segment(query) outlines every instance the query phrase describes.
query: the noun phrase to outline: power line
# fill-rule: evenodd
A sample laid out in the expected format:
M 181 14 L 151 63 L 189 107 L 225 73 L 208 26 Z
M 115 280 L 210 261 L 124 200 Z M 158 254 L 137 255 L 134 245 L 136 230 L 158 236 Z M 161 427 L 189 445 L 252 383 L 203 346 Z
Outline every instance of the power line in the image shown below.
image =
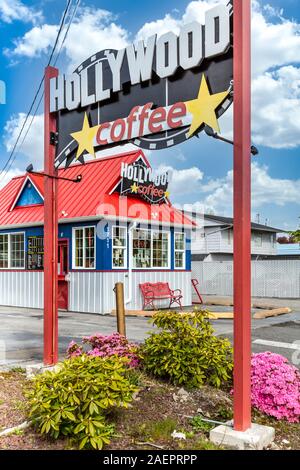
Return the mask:
M 32 102 L 28 112 L 20 130 L 11 152 L 5 164 L 0 173 L 0 178 L 4 172 L 7 173 L 8 169 L 6 172 L 5 171 L 9 164 L 14 161 L 16 157 L 14 156 L 17 146 L 22 134 L 31 112 L 33 108 L 38 96 L 44 81 L 44 74 L 38 86 L 37 91 Z M 47 65 L 48 67 L 50 64 L 52 59 L 59 40 L 59 38 L 65 23 L 65 19 L 70 7 L 73 0 L 68 0 L 61 20 L 59 28 L 54 45 L 51 52 Z M 38 105 L 39 107 L 40 101 Z
M 71 26 L 75 17 L 77 10 L 80 4 L 81 0 L 77 0 L 77 2 L 75 6 L 74 7 L 73 12 L 67 27 L 65 34 L 56 58 L 54 62 L 54 64 L 55 66 L 57 62 L 64 44 L 65 42 Z
M 75 5 L 71 16 L 63 39 L 61 43 L 60 48 L 56 57 L 53 65 L 55 66 L 59 58 L 62 49 L 67 37 L 69 31 L 72 24 L 81 0 L 77 0 L 76 5 Z M 37 113 L 42 101 L 44 96 L 44 91 L 41 96 L 33 114 L 31 120 L 24 136 L 20 145 L 19 144 L 18 152 L 21 149 L 26 139 Z M 7 171 L 10 169 L 16 157 L 16 154 L 14 158 L 11 162 Z

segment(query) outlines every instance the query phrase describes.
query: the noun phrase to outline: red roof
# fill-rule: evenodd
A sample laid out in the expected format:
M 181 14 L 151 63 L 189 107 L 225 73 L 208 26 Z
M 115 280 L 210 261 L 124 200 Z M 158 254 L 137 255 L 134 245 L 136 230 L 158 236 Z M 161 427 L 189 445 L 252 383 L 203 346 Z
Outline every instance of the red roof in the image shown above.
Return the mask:
M 82 181 L 78 184 L 62 180 L 58 181 L 58 216 L 60 222 L 102 218 L 101 215 L 107 218 L 132 219 L 143 221 L 177 225 L 192 226 L 193 222 L 176 209 L 169 203 L 164 203 L 160 205 L 150 205 L 140 198 L 130 197 L 120 197 L 118 193 L 110 194 L 120 179 L 121 162 L 132 163 L 138 158 L 142 156 L 147 165 L 151 166 L 140 149 L 133 152 L 108 157 L 88 162 L 84 165 L 75 164 L 66 169 L 59 170 L 59 176 L 70 178 L 75 178 L 81 173 Z M 44 205 L 36 205 L 12 208 L 18 196 L 26 178 L 28 176 L 43 197 L 44 193 L 44 185 L 43 176 L 28 174 L 13 178 L 5 187 L 0 190 L 0 228 L 12 226 L 19 226 L 42 225 L 44 218 Z

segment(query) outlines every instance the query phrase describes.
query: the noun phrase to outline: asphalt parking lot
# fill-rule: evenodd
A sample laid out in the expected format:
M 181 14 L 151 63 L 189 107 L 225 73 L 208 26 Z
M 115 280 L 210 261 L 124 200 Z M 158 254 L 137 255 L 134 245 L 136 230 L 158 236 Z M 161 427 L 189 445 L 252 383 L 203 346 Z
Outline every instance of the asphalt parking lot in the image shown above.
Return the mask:
M 31 310 L 22 308 L 6 307 L 0 307 L 1 322 L 0 335 L 0 367 L 3 368 L 34 363 L 42 361 L 43 349 L 43 312 L 39 310 Z M 300 301 L 286 301 L 277 301 L 277 305 L 293 307 L 293 312 L 285 315 L 252 321 L 252 352 L 272 351 L 283 355 L 299 367 L 300 363 Z M 70 340 L 80 341 L 83 336 L 99 332 L 106 334 L 116 331 L 116 318 L 112 316 L 69 312 L 59 312 L 59 348 L 60 356 L 63 357 Z M 143 340 L 152 329 L 148 318 L 140 317 L 126 317 L 127 336 L 130 340 L 139 342 Z M 214 320 L 212 323 L 218 335 L 227 336 L 232 342 L 233 334 L 233 320 Z M 209 307 L 213 311 L 233 310 L 229 307 Z

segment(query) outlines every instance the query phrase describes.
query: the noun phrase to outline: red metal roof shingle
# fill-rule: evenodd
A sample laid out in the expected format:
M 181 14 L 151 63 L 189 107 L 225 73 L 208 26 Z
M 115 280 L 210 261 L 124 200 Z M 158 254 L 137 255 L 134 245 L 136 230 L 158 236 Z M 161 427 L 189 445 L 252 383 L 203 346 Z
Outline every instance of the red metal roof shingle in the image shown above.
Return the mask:
M 102 216 L 126 218 L 167 223 L 192 226 L 192 222 L 179 211 L 167 203 L 159 205 L 150 205 L 141 199 L 130 197 L 126 198 L 120 197 L 117 193 L 109 194 L 119 181 L 121 162 L 132 163 L 141 155 L 148 165 L 149 163 L 140 149 L 133 152 L 104 158 L 88 162 L 84 165 L 75 164 L 66 169 L 59 170 L 59 175 L 69 178 L 75 178 L 81 173 L 82 181 L 76 184 L 60 179 L 58 183 L 58 216 L 60 220 L 94 218 Z M 14 178 L 0 191 L 0 227 L 24 225 L 36 225 L 43 224 L 44 214 L 44 205 L 36 205 L 24 207 L 17 207 L 10 211 L 15 199 L 19 193 L 27 174 Z M 30 174 L 30 178 L 43 197 L 44 191 L 44 185 L 43 176 Z

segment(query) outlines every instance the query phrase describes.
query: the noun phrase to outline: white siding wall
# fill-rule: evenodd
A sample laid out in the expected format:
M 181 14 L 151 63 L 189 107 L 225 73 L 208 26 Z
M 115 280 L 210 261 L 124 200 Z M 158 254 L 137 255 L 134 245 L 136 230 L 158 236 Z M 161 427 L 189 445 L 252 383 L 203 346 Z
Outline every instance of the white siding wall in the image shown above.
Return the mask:
M 201 233 L 203 233 L 203 228 L 192 242 L 192 254 L 227 253 L 233 253 L 233 229 L 227 229 L 225 230 L 219 227 L 205 227 L 205 237 L 201 237 Z M 254 255 L 274 255 L 277 253 L 276 244 L 273 244 L 273 233 L 258 232 L 252 232 L 251 253 Z M 230 232 L 230 237 L 227 236 Z
M 265 260 L 263 261 L 252 261 L 252 296 L 263 297 L 296 298 L 300 298 L 300 260 Z M 196 261 L 192 263 L 192 278 L 198 279 L 199 283 L 199 290 L 201 294 L 225 295 L 233 295 L 233 265 L 232 261 L 218 262 L 220 261 L 206 262 Z
M 124 282 L 125 300 L 128 295 L 128 278 L 127 273 L 117 272 L 70 272 L 69 295 L 69 310 L 88 313 L 110 313 L 115 307 L 115 299 L 113 289 L 116 282 Z M 43 272 L 20 272 L 0 271 L 0 305 L 33 308 L 43 308 Z M 170 288 L 175 289 L 180 288 L 183 293 L 183 305 L 187 306 L 191 306 L 191 272 L 157 272 L 145 271 L 132 273 L 132 301 L 126 305 L 127 309 L 142 309 L 142 300 L 139 287 L 139 283 L 150 282 L 169 282 Z M 167 301 L 163 301 L 162 306 L 168 306 Z M 159 306 L 158 301 L 155 305 Z
M 126 300 L 129 290 L 127 273 L 115 272 L 107 272 L 103 273 L 99 272 L 92 273 L 72 272 L 70 286 L 70 311 L 75 311 L 95 313 L 110 313 L 115 307 L 115 301 L 113 289 L 116 282 L 124 282 L 124 294 Z M 126 305 L 127 309 L 142 309 L 142 298 L 140 293 L 139 284 L 146 282 L 169 282 L 170 288 L 175 289 L 180 288 L 183 293 L 183 305 L 187 306 L 191 305 L 191 272 L 158 272 L 145 271 L 141 272 L 132 272 L 132 301 Z M 160 306 L 168 306 L 168 301 L 163 301 Z M 155 305 L 159 306 L 159 302 L 155 302 Z
M 43 273 L 41 272 L 28 271 L 24 272 L 20 271 L 16 272 L 12 271 L 0 271 L 0 305 L 33 308 L 43 308 Z

